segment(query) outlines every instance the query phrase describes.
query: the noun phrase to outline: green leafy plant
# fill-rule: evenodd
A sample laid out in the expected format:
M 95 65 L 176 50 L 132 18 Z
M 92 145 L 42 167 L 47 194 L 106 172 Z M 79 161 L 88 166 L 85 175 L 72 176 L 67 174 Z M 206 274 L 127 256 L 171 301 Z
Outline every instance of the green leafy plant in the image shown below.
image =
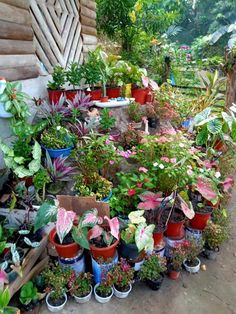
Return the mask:
M 63 127 L 59 125 L 58 126 L 52 127 L 44 131 L 41 135 L 41 144 L 45 146 L 47 148 L 56 149 L 60 149 L 67 148 L 73 146 L 74 146 L 74 142 L 75 138 L 74 138 L 73 134 L 64 127 Z
M 211 221 L 209 221 L 206 227 L 203 232 L 203 238 L 205 241 L 205 245 L 212 250 L 216 250 L 228 239 L 229 235 L 227 227 L 216 224 Z
M 67 80 L 68 81 L 70 85 L 72 85 L 75 90 L 75 87 L 80 85 L 80 82 L 82 78 L 82 74 L 83 75 L 78 62 L 72 62 L 66 72 L 66 76 Z
M 5 109 L 7 111 L 11 113 L 17 119 L 22 119 L 24 120 L 30 115 L 29 110 L 27 103 L 27 102 L 30 98 L 26 93 L 22 92 L 22 84 L 18 82 L 15 83 L 11 82 L 7 82 L 6 87 L 4 91 L 0 96 L 0 101 L 4 103 Z
M 100 123 L 100 127 L 102 131 L 108 131 L 115 126 L 115 122 L 116 120 L 112 113 L 108 108 L 104 108 L 101 112 L 100 116 L 101 118 Z
M 28 281 L 27 283 L 22 286 L 20 293 L 20 302 L 24 305 L 28 305 L 29 303 L 37 301 L 39 298 L 37 289 L 34 285 L 32 281 Z
M 184 247 L 180 244 L 181 245 L 176 245 L 176 246 L 170 249 L 170 253 L 169 253 L 171 257 L 169 263 L 168 267 L 170 270 L 179 271 L 180 271 L 183 263 L 186 258 L 186 251 Z
M 33 183 L 36 190 L 38 194 L 38 199 L 40 199 L 39 194 L 40 191 L 42 191 L 42 200 L 46 199 L 45 198 L 45 190 L 46 184 L 48 184 L 51 180 L 49 175 L 46 169 L 42 168 L 33 176 Z
M 118 289 L 120 291 L 126 291 L 129 289 L 129 285 L 132 283 L 134 276 L 134 269 L 128 264 L 126 260 L 122 259 L 121 259 L 119 263 L 111 270 L 114 280 L 114 284 Z
M 104 274 L 101 282 L 100 282 L 98 287 L 96 288 L 96 292 L 102 297 L 108 297 L 112 292 L 112 287 L 114 280 L 113 276 L 111 272 L 107 272 L 105 275 Z
M 141 107 L 139 103 L 134 102 L 134 103 L 129 104 L 128 109 L 128 113 L 130 120 L 136 123 L 141 122 L 142 120 L 143 114 L 141 110 Z
M 63 67 L 62 67 L 58 65 L 53 68 L 52 78 L 53 80 L 48 82 L 48 89 L 54 90 L 58 90 L 62 89 L 64 84 L 65 84 L 66 73 Z
M 99 47 L 93 51 L 89 51 L 87 56 L 86 61 L 81 68 L 82 73 L 83 73 L 82 77 L 85 79 L 85 83 L 89 85 L 92 90 L 94 90 L 95 86 L 101 81 L 101 75 L 100 68 L 101 62 L 100 53 L 100 49 Z
M 69 290 L 72 296 L 73 295 L 74 295 L 78 297 L 83 297 L 87 296 L 90 292 L 91 290 L 92 276 L 91 274 L 87 272 L 88 273 L 80 273 L 78 276 L 74 273 L 70 279 L 69 284 Z
M 0 291 L 0 313 L 3 314 L 14 314 L 18 313 L 18 309 L 13 307 L 9 307 L 8 305 L 10 301 L 10 297 L 11 299 L 9 288 L 5 288 L 4 290 Z
M 149 280 L 154 281 L 158 280 L 161 276 L 166 270 L 166 260 L 158 255 L 154 254 L 152 254 L 146 259 L 141 267 L 139 274 L 140 279 L 143 281 Z
M 185 250 L 186 254 L 186 261 L 189 265 L 194 266 L 196 265 L 196 260 L 198 256 L 201 252 L 203 248 L 203 242 L 201 241 L 197 241 L 194 239 L 190 239 L 192 240 L 186 240 L 183 244 L 183 249 Z

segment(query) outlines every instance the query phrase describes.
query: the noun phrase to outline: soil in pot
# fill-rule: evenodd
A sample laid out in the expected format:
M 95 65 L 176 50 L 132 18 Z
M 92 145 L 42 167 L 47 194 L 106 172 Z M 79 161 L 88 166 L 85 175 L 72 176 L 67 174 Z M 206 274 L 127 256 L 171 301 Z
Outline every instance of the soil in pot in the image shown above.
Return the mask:
M 65 297 L 63 295 L 61 298 L 57 299 L 55 299 L 50 296 L 49 296 L 48 300 L 49 304 L 53 306 L 53 307 L 57 307 L 62 305 L 65 301 Z
M 38 314 L 40 310 L 40 303 L 38 301 L 34 302 L 35 301 L 31 302 L 27 305 L 22 305 L 21 309 L 21 313 L 24 314 Z
M 116 289 L 117 290 L 121 292 L 128 292 L 130 289 L 130 285 L 128 285 L 123 287 L 117 286 L 119 285 L 114 284 L 114 286 Z
M 151 289 L 155 291 L 159 290 L 164 279 L 164 275 L 163 274 L 159 274 L 161 275 L 158 279 L 152 280 L 147 279 L 146 282 L 146 283 Z
M 198 259 L 193 259 L 195 260 L 191 261 L 186 260 L 185 263 L 187 266 L 192 267 L 196 267 L 199 263 Z
M 103 298 L 107 298 L 107 297 L 111 296 L 112 292 L 112 288 L 111 288 L 109 293 L 104 294 L 106 293 L 102 293 L 99 291 L 98 290 L 97 288 L 96 291 L 97 295 Z
M 68 233 L 63 240 L 63 241 L 61 244 L 58 236 L 57 234 L 55 237 L 55 241 L 57 244 L 64 245 L 70 244 L 74 243 L 74 241 L 71 233 Z

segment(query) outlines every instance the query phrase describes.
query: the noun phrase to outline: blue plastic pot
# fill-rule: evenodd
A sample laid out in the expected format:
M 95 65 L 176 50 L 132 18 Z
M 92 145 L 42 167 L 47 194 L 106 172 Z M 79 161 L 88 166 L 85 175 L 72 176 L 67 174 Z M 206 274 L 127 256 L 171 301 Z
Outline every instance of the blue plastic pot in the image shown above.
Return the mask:
M 51 158 L 56 158 L 61 156 L 62 157 L 66 157 L 70 155 L 73 148 L 73 146 L 67 148 L 61 149 L 53 149 L 47 148 L 43 146 L 42 147 L 46 150 L 47 150 L 48 153 Z
M 111 198 L 113 194 L 112 193 L 112 189 L 109 194 L 107 195 L 109 196 L 107 196 L 100 201 L 104 202 L 108 202 Z

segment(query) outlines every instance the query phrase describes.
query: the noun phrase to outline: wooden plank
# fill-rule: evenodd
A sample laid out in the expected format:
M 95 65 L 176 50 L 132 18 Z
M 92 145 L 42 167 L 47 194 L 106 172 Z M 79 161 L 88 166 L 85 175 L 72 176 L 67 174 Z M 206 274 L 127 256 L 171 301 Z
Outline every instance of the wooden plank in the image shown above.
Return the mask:
M 90 35 L 97 36 L 97 29 L 95 27 L 85 26 L 87 25 L 82 25 L 82 34 L 86 34 Z
M 31 78 L 38 77 L 39 73 L 39 68 L 36 64 L 35 66 L 31 66 L 19 67 L 4 69 L 0 68 L 0 76 L 4 77 L 9 81 L 14 81 Z
M 43 64 L 48 72 L 51 74 L 53 71 L 53 67 L 49 60 L 48 59 L 44 51 L 41 46 L 36 37 L 34 37 L 34 41 L 36 49 L 36 53 L 39 59 Z
M 82 37 L 83 37 L 83 41 L 84 45 L 96 45 L 97 43 L 97 38 L 96 36 L 86 35 L 88 34 L 83 34 Z
M 28 10 L 29 8 L 29 1 L 27 0 L 0 0 L 0 2 L 14 6 L 20 8 Z
M 84 6 L 95 11 L 96 9 L 96 2 L 93 0 L 80 0 L 80 5 L 83 6 Z
M 81 24 L 84 25 L 92 27 L 96 27 L 96 20 L 89 18 L 81 14 Z
M 76 48 L 77 48 L 80 37 L 81 29 L 81 24 L 78 24 L 77 27 L 73 40 L 71 47 L 70 54 L 68 60 L 68 64 L 74 61 L 75 60 Z
M 0 54 L 33 54 L 35 51 L 35 49 L 33 45 L 33 42 L 29 41 L 11 40 L 4 39 L 0 39 Z
M 33 31 L 31 26 L 21 25 L 14 23 L 0 20 L 0 39 L 8 39 L 19 40 L 32 41 L 33 39 Z
M 29 11 L 19 8 L 11 6 L 11 5 L 0 2 L 0 20 L 16 23 L 26 25 L 31 25 L 31 17 Z
M 75 59 L 74 57 L 75 61 L 79 61 L 79 62 L 81 65 L 83 60 L 81 60 L 82 50 L 83 46 L 83 42 L 81 38 L 80 37 L 77 48 L 76 49 Z
M 81 14 L 88 17 L 96 20 L 96 11 L 90 9 L 84 6 L 81 6 Z
M 37 64 L 37 58 L 34 53 L 31 55 L 0 55 L 0 68 L 2 69 L 11 67 L 28 66 L 33 66 Z

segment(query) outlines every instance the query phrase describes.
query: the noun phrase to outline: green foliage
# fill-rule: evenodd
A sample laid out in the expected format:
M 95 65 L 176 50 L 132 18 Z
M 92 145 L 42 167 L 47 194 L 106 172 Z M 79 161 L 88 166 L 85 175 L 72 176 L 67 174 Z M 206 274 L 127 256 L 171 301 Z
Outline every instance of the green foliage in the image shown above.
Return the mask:
M 50 182 L 50 178 L 46 169 L 41 169 L 34 175 L 33 179 L 33 183 L 37 191 L 42 190 L 46 184 Z
M 128 109 L 128 114 L 131 121 L 136 122 L 136 123 L 141 121 L 143 116 L 143 114 L 141 110 L 141 107 L 139 103 L 134 102 L 134 103 L 129 104 Z
M 28 281 L 27 283 L 22 286 L 20 293 L 20 301 L 23 305 L 27 305 L 33 301 L 39 300 L 38 299 L 38 293 L 37 289 L 34 285 L 32 281 Z
M 11 299 L 9 288 L 5 288 L 4 290 L 0 291 L 0 313 L 3 314 L 16 314 L 16 313 L 18 309 L 13 307 L 8 307 L 8 303 L 10 302 L 10 297 Z
M 91 274 L 87 272 L 88 273 L 80 273 L 77 277 L 75 274 L 75 277 L 71 280 L 70 287 L 70 293 L 78 297 L 82 297 L 87 296 L 90 292 L 91 290 L 92 276 Z
M 215 222 L 209 221 L 206 227 L 203 232 L 203 238 L 205 241 L 205 245 L 211 249 L 213 250 L 217 250 L 229 237 L 228 229 L 227 226 L 223 226 L 213 223 Z
M 68 81 L 70 85 L 72 85 L 75 90 L 75 86 L 79 86 L 83 75 L 79 64 L 78 62 L 74 62 L 72 63 L 71 63 L 67 71 L 66 70 L 66 75 L 67 81 Z
M 101 81 L 101 74 L 100 70 L 101 62 L 100 52 L 101 50 L 99 46 L 98 48 L 93 51 L 89 51 L 87 56 L 86 61 L 81 67 L 82 74 L 82 78 L 86 79 L 85 80 L 85 83 L 89 85 L 92 90 L 93 90 L 96 85 Z
M 159 279 L 162 276 L 160 275 L 166 271 L 166 260 L 155 254 L 152 254 L 146 259 L 141 267 L 139 274 L 140 279 L 143 281 L 147 280 L 151 280 L 155 281 Z
M 107 108 L 103 108 L 100 115 L 101 119 L 100 122 L 100 126 L 103 131 L 107 131 L 111 129 L 115 126 L 116 119 L 115 118 L 112 114 L 112 112 Z
M 41 135 L 41 144 L 45 146 L 46 148 L 57 149 L 61 149 L 70 147 L 75 145 L 74 144 L 75 138 L 73 134 L 68 130 L 64 127 L 58 125 L 50 128 L 44 131 Z
M 64 84 L 65 84 L 66 74 L 64 68 L 58 65 L 53 68 L 52 78 L 53 80 L 48 82 L 48 88 L 52 90 L 58 90 L 62 89 Z

